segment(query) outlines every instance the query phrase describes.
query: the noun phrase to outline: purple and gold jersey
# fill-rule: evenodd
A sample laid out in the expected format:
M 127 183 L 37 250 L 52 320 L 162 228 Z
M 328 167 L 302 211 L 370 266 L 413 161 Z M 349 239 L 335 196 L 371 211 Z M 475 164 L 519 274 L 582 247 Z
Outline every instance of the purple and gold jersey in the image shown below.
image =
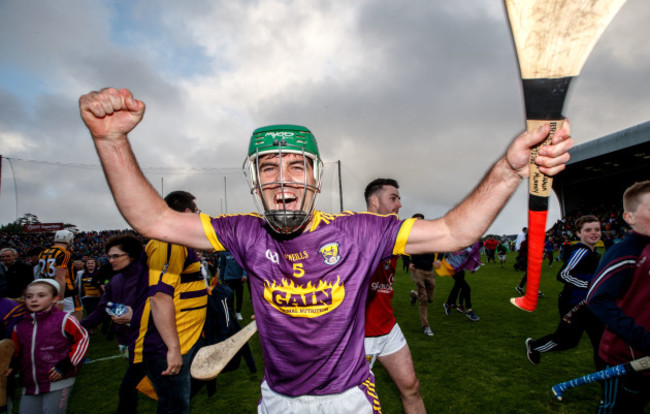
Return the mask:
M 367 213 L 345 212 L 339 215 L 330 215 L 315 211 L 311 229 L 293 237 L 281 236 L 270 230 L 260 215 L 225 215 L 213 218 L 201 214 L 204 230 L 216 251 L 229 250 L 250 276 L 253 302 L 265 364 L 265 378 L 273 391 L 289 396 L 308 395 L 324 395 L 338 393 L 359 385 L 370 376 L 364 349 L 364 330 L 365 306 L 370 275 L 382 260 L 392 255 L 402 254 L 413 223 L 412 218 L 403 222 L 394 215 L 384 216 Z
M 207 291 L 205 282 L 200 272 L 200 261 L 194 249 L 174 244 L 171 244 L 156 240 L 150 240 L 145 249 L 148 258 L 149 276 L 149 296 L 161 292 L 172 296 L 175 310 L 176 326 L 181 348 L 181 354 L 186 355 L 198 340 L 202 332 L 206 316 L 207 304 Z M 162 343 L 162 358 L 166 357 L 167 347 Z

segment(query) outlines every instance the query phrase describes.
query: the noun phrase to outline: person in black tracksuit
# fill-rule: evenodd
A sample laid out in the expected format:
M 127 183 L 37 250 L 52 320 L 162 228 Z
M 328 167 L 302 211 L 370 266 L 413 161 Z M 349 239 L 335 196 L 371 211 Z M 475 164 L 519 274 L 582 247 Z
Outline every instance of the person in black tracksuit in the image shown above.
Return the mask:
M 561 351 L 577 347 L 583 332 L 587 333 L 594 349 L 594 362 L 598 369 L 604 368 L 604 364 L 598 355 L 598 348 L 605 325 L 588 310 L 585 300 L 589 284 L 593 277 L 597 268 L 601 257 L 595 248 L 601 236 L 601 225 L 597 217 L 590 215 L 579 217 L 576 223 L 577 233 L 582 241 L 572 246 L 567 259 L 556 277 L 565 285 L 558 297 L 558 308 L 561 319 L 556 331 L 537 340 L 530 338 L 526 339 L 527 355 L 530 362 L 537 365 L 540 361 L 541 353 Z

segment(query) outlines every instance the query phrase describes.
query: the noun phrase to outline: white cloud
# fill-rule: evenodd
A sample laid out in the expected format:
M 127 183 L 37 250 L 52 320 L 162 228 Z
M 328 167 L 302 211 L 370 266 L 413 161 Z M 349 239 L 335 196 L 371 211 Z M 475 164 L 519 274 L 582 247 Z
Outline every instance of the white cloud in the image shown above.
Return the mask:
M 0 131 L 0 145 L 3 149 L 4 152 L 8 153 L 23 152 L 28 150 L 33 147 L 32 143 L 25 139 L 25 137 L 21 134 L 16 132 L 6 131 Z
M 252 129 L 272 123 L 297 123 L 309 126 L 316 134 L 327 165 L 325 187 L 319 205 L 326 210 L 338 211 L 338 186 L 335 160 L 342 160 L 344 200 L 346 209 L 364 209 L 361 193 L 366 183 L 377 176 L 392 176 L 400 180 L 405 217 L 419 210 L 429 217 L 440 216 L 469 192 L 524 125 L 522 100 L 515 56 L 502 3 L 484 0 L 398 2 L 394 0 L 343 2 L 319 0 L 202 1 L 180 2 L 165 0 L 109 3 L 100 1 L 62 0 L 33 7 L 27 2 L 1 2 L 0 16 L 0 151 L 5 157 L 97 165 L 93 144 L 80 120 L 76 101 L 81 94 L 106 86 L 127 87 L 148 104 L 145 119 L 132 134 L 132 146 L 154 187 L 164 192 L 183 188 L 196 194 L 202 210 L 215 214 L 225 211 L 248 211 L 254 208 L 240 169 Z M 646 121 L 650 108 L 650 86 L 644 81 L 650 65 L 650 52 L 644 47 L 650 8 L 644 1 L 629 2 L 612 22 L 573 87 L 564 111 L 573 121 L 575 139 L 582 142 Z M 15 162 L 19 215 L 31 212 L 45 220 L 73 222 L 85 229 L 124 227 L 99 170 L 58 165 L 44 169 Z M 519 192 L 494 226 L 496 232 L 516 232 L 525 222 L 525 190 Z M 4 162 L 0 200 L 0 224 L 15 220 L 12 173 Z M 224 195 L 224 176 L 229 194 Z

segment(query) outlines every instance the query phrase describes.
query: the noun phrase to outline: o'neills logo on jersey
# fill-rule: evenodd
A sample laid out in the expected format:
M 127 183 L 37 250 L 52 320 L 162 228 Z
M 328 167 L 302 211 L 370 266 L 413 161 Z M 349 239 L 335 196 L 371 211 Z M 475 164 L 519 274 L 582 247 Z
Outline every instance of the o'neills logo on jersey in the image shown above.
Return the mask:
M 343 302 L 345 295 L 345 291 L 344 287 L 340 282 L 339 277 L 334 283 L 321 281 L 315 286 L 309 283 L 305 286 L 297 285 L 292 281 L 288 281 L 283 279 L 281 284 L 265 282 L 264 293 L 265 300 L 280 312 L 295 317 L 313 318 L 327 313 L 337 308 Z

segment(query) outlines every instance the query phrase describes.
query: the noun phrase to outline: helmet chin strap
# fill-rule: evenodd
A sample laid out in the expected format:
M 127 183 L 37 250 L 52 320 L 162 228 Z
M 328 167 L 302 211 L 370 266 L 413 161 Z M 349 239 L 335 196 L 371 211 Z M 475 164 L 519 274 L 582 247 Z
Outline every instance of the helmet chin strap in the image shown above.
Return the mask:
M 268 224 L 277 232 L 281 234 L 290 234 L 295 232 L 307 222 L 310 216 L 309 214 L 303 211 L 279 210 L 268 210 L 264 212 L 264 217 Z

